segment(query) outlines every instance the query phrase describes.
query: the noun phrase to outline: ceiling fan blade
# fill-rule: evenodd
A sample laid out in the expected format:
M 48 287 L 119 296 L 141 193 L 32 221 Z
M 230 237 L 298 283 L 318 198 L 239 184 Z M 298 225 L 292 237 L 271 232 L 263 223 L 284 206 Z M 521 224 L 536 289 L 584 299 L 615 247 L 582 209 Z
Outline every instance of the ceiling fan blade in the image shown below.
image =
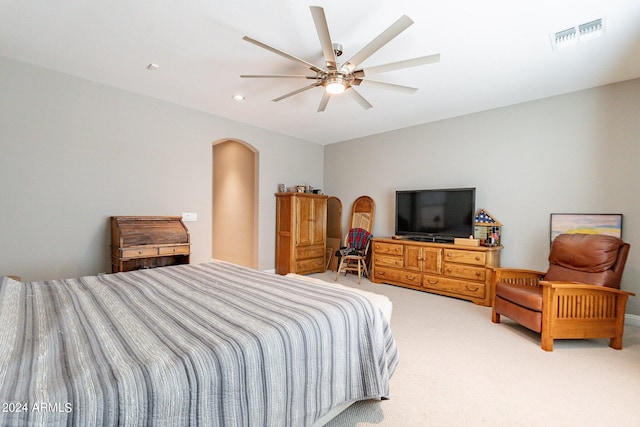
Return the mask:
M 364 97 L 351 86 L 347 89 L 346 93 L 365 109 L 369 109 L 373 107 Z
M 367 69 L 360 70 L 364 72 L 363 76 L 364 75 L 370 75 L 374 74 L 381 73 L 425 65 L 433 63 L 439 62 L 440 58 L 440 54 L 435 54 L 433 55 L 425 56 L 381 65 L 365 68 Z M 359 69 L 353 73 L 355 74 L 359 72 Z
M 323 112 L 325 109 L 329 101 L 331 96 L 328 92 L 324 91 L 323 90 L 323 95 L 320 102 L 317 112 Z
M 323 52 L 327 68 L 330 70 L 336 70 L 337 68 L 336 59 L 324 11 L 323 7 L 314 6 L 310 6 L 311 11 L 314 22 Z
M 272 100 L 273 102 L 277 102 L 289 97 L 300 93 L 313 88 L 319 86 L 319 83 L 314 83 L 314 84 L 300 88 Z
M 240 75 L 241 78 L 298 78 L 313 79 L 317 79 L 319 78 L 316 74 L 316 76 L 294 75 Z
M 286 58 L 293 61 L 303 65 L 316 72 L 325 72 L 322 69 L 302 59 L 296 57 L 266 44 L 247 36 L 243 36 L 243 40 L 247 41 L 255 45 L 263 48 Z
M 386 44 L 414 23 L 408 16 L 404 15 L 395 22 L 374 39 L 357 53 L 348 61 L 342 67 L 346 68 L 350 73 L 361 63 Z
M 363 80 L 357 80 L 359 86 L 360 85 L 373 87 L 377 87 L 381 89 L 391 90 L 404 93 L 411 94 L 415 93 L 419 89 L 412 87 L 406 86 L 389 83 L 365 79 Z

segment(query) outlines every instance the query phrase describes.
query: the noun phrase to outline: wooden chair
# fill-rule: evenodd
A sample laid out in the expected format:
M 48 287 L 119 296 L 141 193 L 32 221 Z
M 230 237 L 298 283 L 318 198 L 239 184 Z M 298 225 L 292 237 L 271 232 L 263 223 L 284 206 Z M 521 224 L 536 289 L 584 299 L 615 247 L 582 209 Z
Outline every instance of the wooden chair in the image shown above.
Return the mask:
M 368 278 L 367 257 L 371 237 L 371 233 L 361 228 L 352 228 L 345 237 L 344 246 L 335 253 L 340 259 L 335 280 L 337 281 L 340 273 L 344 271 L 346 273 L 350 271 L 357 271 L 359 285 L 363 272 Z
M 349 228 L 361 228 L 370 232 L 371 234 L 373 231 L 373 225 L 375 210 L 375 202 L 370 196 L 360 196 L 353 202 L 350 224 Z
M 618 289 L 630 247 L 630 245 L 617 238 L 603 235 L 573 234 L 564 234 L 554 238 L 549 257 L 550 266 L 546 273 L 536 271 L 505 268 L 495 268 L 492 322 L 500 323 L 501 314 L 536 332 L 541 333 L 541 348 L 552 352 L 554 339 L 610 338 L 610 348 L 621 349 L 627 298 L 635 294 Z

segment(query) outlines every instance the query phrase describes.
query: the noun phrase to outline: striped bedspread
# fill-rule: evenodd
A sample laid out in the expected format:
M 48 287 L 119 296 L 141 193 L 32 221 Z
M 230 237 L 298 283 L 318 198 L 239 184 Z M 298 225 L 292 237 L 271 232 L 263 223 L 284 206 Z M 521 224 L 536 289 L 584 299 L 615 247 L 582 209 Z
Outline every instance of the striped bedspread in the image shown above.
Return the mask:
M 3 277 L 0 293 L 0 426 L 44 425 L 95 426 L 308 426 L 340 403 L 389 396 L 388 382 L 398 362 L 395 343 L 383 314 L 367 298 L 344 289 L 217 262 L 63 280 L 22 283 Z

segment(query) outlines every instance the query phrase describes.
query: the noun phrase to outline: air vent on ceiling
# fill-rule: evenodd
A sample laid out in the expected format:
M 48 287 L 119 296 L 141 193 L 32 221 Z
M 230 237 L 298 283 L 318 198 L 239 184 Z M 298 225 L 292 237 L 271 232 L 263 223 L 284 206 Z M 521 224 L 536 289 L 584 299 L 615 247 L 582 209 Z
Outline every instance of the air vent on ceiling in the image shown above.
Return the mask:
M 561 49 L 578 44 L 578 43 L 597 38 L 603 35 L 605 30 L 605 22 L 603 18 L 600 18 L 595 20 L 568 28 L 551 34 L 551 41 L 553 50 Z
M 592 21 L 578 26 L 579 30 L 579 36 L 581 41 L 585 41 L 590 39 L 599 37 L 603 34 L 604 28 L 602 19 L 599 19 Z

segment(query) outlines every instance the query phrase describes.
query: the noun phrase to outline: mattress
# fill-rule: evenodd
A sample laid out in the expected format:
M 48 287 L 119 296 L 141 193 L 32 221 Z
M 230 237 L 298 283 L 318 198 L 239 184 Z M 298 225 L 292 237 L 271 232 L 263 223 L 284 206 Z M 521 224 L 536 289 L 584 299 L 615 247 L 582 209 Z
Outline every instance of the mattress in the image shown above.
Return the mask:
M 80 278 L 22 283 L 3 277 L 0 294 L 0 399 L 0 425 L 32 425 L 283 426 L 308 426 L 345 402 L 389 397 L 389 380 L 399 362 L 397 349 L 385 314 L 368 296 L 351 290 L 294 277 L 279 276 L 226 263 L 218 262 L 167 267 Z

